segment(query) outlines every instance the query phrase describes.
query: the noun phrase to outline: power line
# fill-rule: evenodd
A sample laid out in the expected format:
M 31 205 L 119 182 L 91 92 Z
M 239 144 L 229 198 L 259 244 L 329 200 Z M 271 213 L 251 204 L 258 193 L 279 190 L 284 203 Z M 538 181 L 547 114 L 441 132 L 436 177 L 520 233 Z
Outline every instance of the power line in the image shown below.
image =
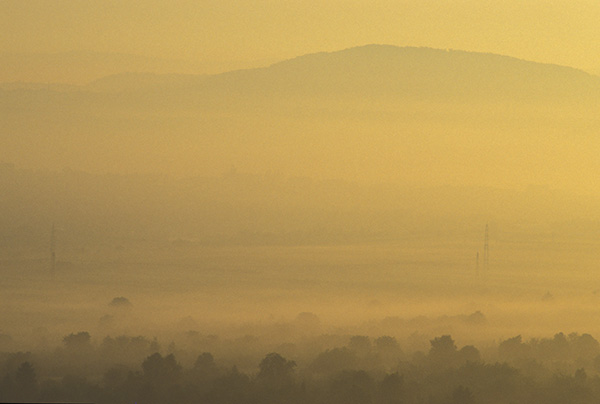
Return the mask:
M 50 265 L 50 269 L 51 277 L 54 278 L 56 266 L 56 262 L 55 243 L 55 226 L 53 222 L 51 230 L 50 247 L 50 255 L 51 260 Z

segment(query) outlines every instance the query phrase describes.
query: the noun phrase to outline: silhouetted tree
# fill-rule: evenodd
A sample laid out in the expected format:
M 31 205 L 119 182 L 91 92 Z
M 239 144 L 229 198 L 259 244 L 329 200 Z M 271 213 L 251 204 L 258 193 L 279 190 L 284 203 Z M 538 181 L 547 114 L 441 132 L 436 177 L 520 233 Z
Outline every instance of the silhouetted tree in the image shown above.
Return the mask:
M 15 376 L 15 386 L 18 392 L 18 399 L 24 401 L 32 401 L 37 395 L 37 380 L 35 372 L 33 365 L 29 362 L 24 362 L 18 369 Z
M 287 360 L 277 353 L 270 353 L 259 363 L 259 372 L 256 379 L 258 396 L 258 400 L 265 402 L 271 402 L 284 403 L 289 402 L 295 397 L 294 380 L 294 369 L 297 363 Z
M 594 338 L 589 334 L 585 334 L 579 335 L 574 333 L 569 335 L 569 340 L 572 348 L 571 353 L 577 357 L 586 359 L 588 360 L 594 357 L 600 353 L 600 343 Z
M 375 340 L 375 345 L 378 351 L 400 351 L 400 348 L 396 338 L 388 336 L 381 336 Z
M 359 371 L 345 371 L 341 373 L 332 381 L 330 389 L 331 395 L 329 402 L 343 404 L 365 404 L 372 403 L 373 399 L 374 385 L 373 380 L 366 371 L 361 370 Z
M 125 297 L 120 296 L 122 297 L 117 297 L 113 298 L 109 305 L 113 307 L 124 308 L 130 308 L 132 305 L 130 301 Z
M 293 371 L 296 364 L 294 361 L 289 361 L 287 360 L 277 353 L 270 353 L 259 363 L 259 372 L 257 376 L 258 380 L 276 384 L 290 384 L 293 380 Z
M 39 392 L 39 402 L 58 402 L 65 399 L 65 393 L 62 385 L 58 380 L 49 379 L 44 381 L 40 383 Z
M 177 362 L 173 354 L 162 357 L 158 352 L 150 356 L 142 363 L 143 375 L 143 386 L 140 395 L 140 401 L 145 401 L 153 403 L 158 403 L 176 401 L 179 399 L 181 393 L 179 384 L 182 372 L 181 366 Z
M 296 317 L 295 322 L 299 328 L 299 332 L 303 334 L 319 332 L 321 325 L 320 319 L 313 313 L 309 312 L 302 312 Z
M 356 354 L 352 351 L 345 347 L 343 348 L 336 348 L 329 350 L 327 350 L 319 354 L 315 360 L 310 364 L 309 369 L 315 373 L 330 374 L 338 373 L 344 370 L 352 370 L 356 368 L 357 362 Z
M 98 386 L 88 381 L 86 377 L 79 375 L 65 375 L 62 380 L 61 385 L 64 392 L 64 401 L 75 402 L 95 402 L 98 395 L 99 390 Z
M 71 333 L 71 334 L 63 338 L 63 343 L 67 349 L 74 349 L 78 350 L 91 348 L 91 335 L 87 332 L 80 332 L 76 334 Z
M 237 367 L 234 366 L 231 370 L 221 377 L 217 378 L 211 391 L 207 395 L 207 402 L 222 404 L 241 404 L 247 402 L 250 381 L 248 376 L 238 371 Z
M 102 380 L 102 384 L 107 391 L 116 391 L 125 383 L 130 372 L 126 367 L 122 366 L 114 366 L 107 370 L 104 374 Z
M 468 362 L 480 362 L 481 358 L 479 350 L 472 345 L 467 345 L 460 349 L 458 353 L 458 360 L 461 364 Z
M 146 338 L 141 336 L 132 337 L 126 336 L 119 336 L 114 338 L 106 336 L 99 347 L 99 350 L 103 358 L 109 359 L 115 361 L 117 360 L 121 363 L 127 363 L 133 361 L 137 363 L 151 353 L 157 351 L 152 349 L 152 342 Z
M 193 367 L 186 375 L 188 394 L 195 396 L 199 401 L 206 395 L 215 381 L 220 375 L 220 373 L 212 355 L 208 352 L 204 352 L 197 357 Z
M 198 356 L 194 364 L 194 370 L 199 371 L 203 373 L 216 373 L 217 367 L 213 357 L 211 353 L 205 352 Z
M 398 404 L 402 402 L 403 385 L 404 381 L 402 376 L 401 376 L 397 372 L 390 374 L 386 374 L 381 383 L 379 391 L 379 401 L 383 404 Z
M 442 337 L 437 337 L 430 341 L 431 347 L 429 353 L 429 358 L 435 366 L 452 366 L 456 363 L 457 355 L 457 348 L 453 340 L 450 335 L 443 335 Z
M 521 359 L 521 360 L 526 359 L 529 355 L 531 348 L 522 343 L 522 339 L 521 335 L 519 335 L 501 342 L 498 347 L 498 352 L 501 359 L 505 361 L 510 361 L 512 362 Z
M 392 337 L 388 336 L 383 336 L 375 339 L 375 346 L 379 357 L 379 361 L 385 366 L 391 367 L 397 365 L 399 358 L 402 354 L 402 351 L 396 339 Z
M 474 403 L 473 395 L 469 388 L 462 386 L 458 386 L 453 392 L 451 398 L 451 404 L 470 404 Z
M 170 354 L 163 358 L 159 353 L 155 353 L 150 356 L 142 363 L 143 375 L 148 381 L 160 383 L 174 383 L 178 381 L 181 375 L 181 366 L 177 363 L 173 354 Z
M 354 351 L 359 355 L 363 356 L 369 354 L 371 350 L 372 346 L 371 342 L 368 336 L 361 336 L 357 335 L 351 337 L 349 343 L 349 348 Z

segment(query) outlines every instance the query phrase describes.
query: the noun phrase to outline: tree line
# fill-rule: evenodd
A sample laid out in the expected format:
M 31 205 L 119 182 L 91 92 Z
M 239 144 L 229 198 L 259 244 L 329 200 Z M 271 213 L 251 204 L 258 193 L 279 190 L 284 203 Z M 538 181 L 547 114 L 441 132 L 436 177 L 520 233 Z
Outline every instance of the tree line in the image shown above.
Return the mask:
M 468 345 L 459 348 L 449 334 L 430 339 L 429 350 L 405 354 L 394 337 L 385 336 L 374 339 L 366 336 L 351 336 L 347 345 L 323 350 L 312 358 L 301 358 L 302 364 L 275 352 L 265 354 L 252 371 L 244 371 L 235 366 L 222 365 L 209 351 L 199 354 L 190 366 L 182 366 L 174 353 L 162 353 L 157 341 L 139 337 L 106 337 L 98 348 L 92 345 L 89 333 L 81 332 L 64 336 L 63 347 L 44 359 L 29 352 L 1 353 L 0 369 L 4 372 L 0 381 L 0 402 L 34 402 L 155 403 L 249 403 L 314 403 L 397 404 L 401 403 L 446 404 L 495 403 L 595 403 L 600 402 L 600 344 L 589 334 L 557 334 L 551 338 L 523 340 L 521 335 L 502 341 L 495 347 L 497 361 L 485 360 L 476 346 Z M 95 360 L 101 356 L 108 356 L 99 377 L 88 377 L 85 371 L 90 359 Z M 150 352 L 136 367 L 117 358 L 136 348 L 141 355 Z

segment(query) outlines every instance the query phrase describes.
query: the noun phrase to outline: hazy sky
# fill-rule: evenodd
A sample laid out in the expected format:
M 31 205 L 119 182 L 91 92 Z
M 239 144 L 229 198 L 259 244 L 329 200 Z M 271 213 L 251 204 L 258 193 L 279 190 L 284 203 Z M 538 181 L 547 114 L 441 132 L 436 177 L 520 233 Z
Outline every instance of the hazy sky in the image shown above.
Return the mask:
M 448 48 L 498 53 L 535 61 L 563 64 L 581 68 L 600 68 L 600 1 L 594 0 L 273 0 L 182 0 L 176 1 L 154 0 L 0 0 L 0 52 L 56 52 L 85 50 L 128 53 L 165 58 L 190 59 L 215 68 L 231 62 L 264 63 L 319 51 L 331 51 L 371 43 Z

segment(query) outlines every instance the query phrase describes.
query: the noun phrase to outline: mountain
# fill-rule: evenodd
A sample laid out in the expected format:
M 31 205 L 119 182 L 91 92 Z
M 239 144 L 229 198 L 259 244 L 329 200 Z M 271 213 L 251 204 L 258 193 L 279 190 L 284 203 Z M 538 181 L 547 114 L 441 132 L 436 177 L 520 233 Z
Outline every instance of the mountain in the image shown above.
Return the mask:
M 127 73 L 108 76 L 76 89 L 57 91 L 50 87 L 0 87 L 0 118 L 4 140 L 0 159 L 24 167 L 52 169 L 69 167 L 94 172 L 166 172 L 177 176 L 196 175 L 219 175 L 233 167 L 250 173 L 279 172 L 289 175 L 371 182 L 407 182 L 412 184 L 523 187 L 529 184 L 566 188 L 580 192 L 597 192 L 593 173 L 600 171 L 597 109 L 600 101 L 600 78 L 568 67 L 535 63 L 497 55 L 437 49 L 371 45 L 334 52 L 307 55 L 262 68 L 241 70 L 215 75 L 170 75 Z
M 559 100 L 564 97 L 591 100 L 600 99 L 600 77 L 569 67 L 531 62 L 505 56 L 483 53 L 385 45 L 368 45 L 335 52 L 315 53 L 276 63 L 268 67 L 233 71 L 212 75 L 161 73 L 167 70 L 176 70 L 175 61 L 160 60 L 126 55 L 108 55 L 92 53 L 67 57 L 84 64 L 97 75 L 104 65 L 109 73 L 76 89 L 80 92 L 118 93 L 129 92 L 158 92 L 157 96 L 182 96 L 181 101 L 200 98 L 229 96 L 294 98 L 310 96 L 325 97 L 372 97 L 474 101 L 475 97 L 479 100 Z M 0 88 L 35 88 L 63 91 L 67 86 L 32 85 L 12 82 Z M 47 57 L 46 64 L 57 63 L 61 56 Z
M 348 96 L 408 97 L 422 99 L 436 98 L 470 99 L 474 97 L 488 99 L 526 99 L 572 97 L 600 97 L 600 78 L 579 70 L 562 66 L 530 62 L 500 55 L 426 48 L 400 47 L 385 45 L 369 45 L 335 52 L 311 54 L 278 63 L 265 68 L 234 71 L 201 79 L 193 76 L 178 77 L 177 88 L 182 88 L 186 83 L 189 90 L 220 93 L 227 92 L 234 94 L 294 96 L 298 95 L 329 96 L 336 94 Z M 115 91 L 126 88 L 141 90 L 141 86 L 132 86 L 131 82 L 140 81 L 140 75 L 129 74 L 112 77 L 112 87 L 103 89 Z M 147 80 L 147 88 L 151 88 L 161 81 L 173 80 L 173 76 L 163 77 L 156 75 L 153 81 Z M 88 88 L 94 89 L 99 87 L 97 82 Z
M 179 90 L 187 87 L 205 79 L 206 75 L 178 74 L 137 73 L 130 72 L 105 76 L 99 79 L 93 81 L 83 87 L 85 90 L 95 92 L 121 92 L 144 91 L 169 91 Z
M 0 53 L 0 82 L 34 82 L 45 83 L 76 84 L 83 85 L 105 76 L 127 72 L 134 72 L 164 74 L 173 73 L 190 73 L 202 70 L 202 64 L 188 61 L 156 58 L 130 54 L 81 51 L 58 53 L 37 53 L 33 54 L 21 53 Z
M 591 74 L 596 76 L 600 76 L 600 68 L 596 68 L 594 69 L 588 70 L 589 74 L 590 72 Z
M 599 95 L 600 80 L 581 71 L 565 67 L 535 63 L 498 55 L 423 48 L 403 48 L 381 45 L 371 45 L 337 52 L 308 55 L 271 66 L 268 75 L 277 77 L 279 84 L 294 82 L 299 86 L 313 90 L 326 92 L 335 89 L 356 94 L 373 94 L 393 96 L 410 96 L 419 98 L 436 97 L 504 97 L 508 96 L 528 98 L 542 95 L 557 96 L 591 92 Z

